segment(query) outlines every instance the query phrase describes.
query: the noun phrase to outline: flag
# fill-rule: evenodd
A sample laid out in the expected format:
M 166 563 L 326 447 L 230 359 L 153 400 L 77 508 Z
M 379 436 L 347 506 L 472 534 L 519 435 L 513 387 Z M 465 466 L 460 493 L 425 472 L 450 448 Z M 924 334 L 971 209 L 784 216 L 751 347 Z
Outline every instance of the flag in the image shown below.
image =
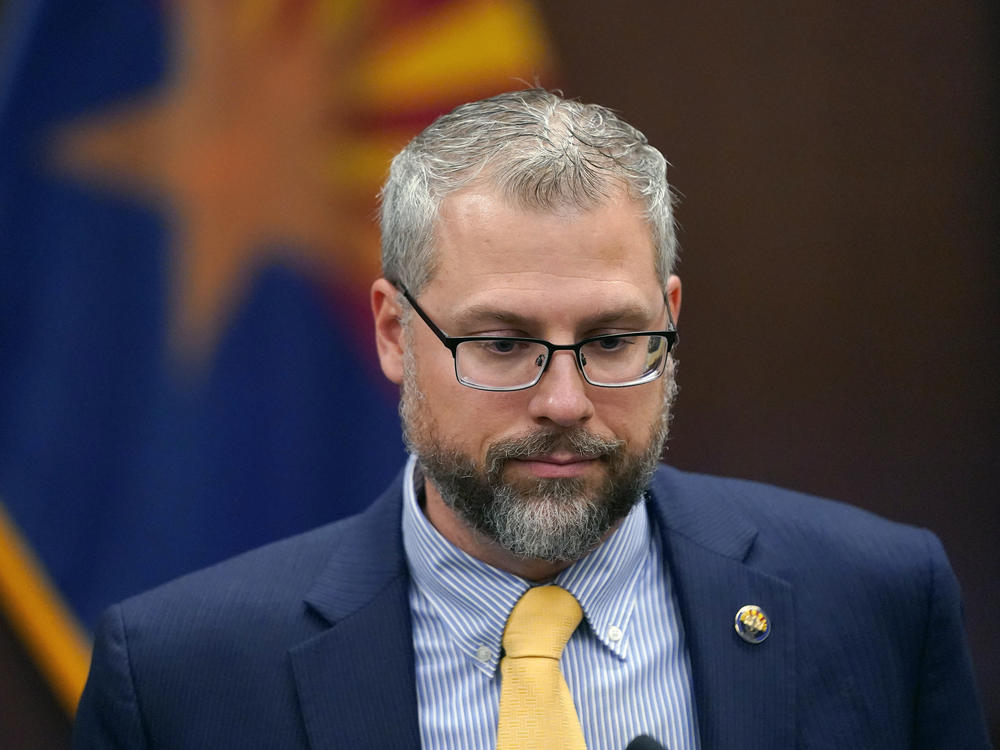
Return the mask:
M 395 476 L 403 461 L 394 388 L 382 377 L 375 358 L 367 292 L 378 271 L 375 195 L 393 153 L 434 116 L 456 104 L 549 76 L 552 60 L 531 4 L 513 0 L 170 0 L 28 0 L 6 4 L 0 89 L 0 606 L 69 712 L 75 706 L 89 663 L 89 629 L 112 602 L 229 555 L 361 510 Z

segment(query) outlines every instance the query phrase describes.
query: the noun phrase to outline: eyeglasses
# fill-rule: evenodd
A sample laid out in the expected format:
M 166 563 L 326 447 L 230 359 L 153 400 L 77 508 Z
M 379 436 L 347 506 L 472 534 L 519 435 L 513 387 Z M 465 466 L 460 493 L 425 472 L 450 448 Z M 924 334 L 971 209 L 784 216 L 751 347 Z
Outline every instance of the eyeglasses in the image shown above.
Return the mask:
M 667 305 L 668 329 L 661 331 L 642 331 L 589 337 L 571 345 L 557 345 L 541 339 L 518 337 L 490 337 L 486 336 L 448 337 L 430 318 L 400 282 L 395 285 L 424 322 L 453 355 L 456 377 L 461 384 L 477 389 L 491 391 L 516 391 L 534 386 L 545 372 L 554 352 L 564 350 L 573 352 L 579 369 L 586 381 L 592 385 L 604 387 L 628 387 L 650 382 L 660 377 L 665 369 L 669 353 L 679 340 Z

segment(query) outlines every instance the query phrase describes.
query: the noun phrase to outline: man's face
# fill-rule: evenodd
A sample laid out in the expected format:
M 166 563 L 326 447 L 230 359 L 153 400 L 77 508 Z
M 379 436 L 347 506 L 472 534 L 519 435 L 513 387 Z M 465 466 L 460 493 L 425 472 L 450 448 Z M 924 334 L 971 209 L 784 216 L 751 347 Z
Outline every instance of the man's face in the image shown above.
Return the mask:
M 672 373 L 650 383 L 626 388 L 603 388 L 586 384 L 571 352 L 556 352 L 539 384 L 519 392 L 486 392 L 463 386 L 456 380 L 452 355 L 416 315 L 412 315 L 402 340 L 403 362 L 402 416 L 408 445 L 418 456 L 429 480 L 428 503 L 439 498 L 461 521 L 516 557 L 556 561 L 574 560 L 589 551 L 634 504 L 656 464 L 666 432 Z M 526 336 L 566 345 L 594 335 L 667 328 L 667 315 L 662 290 L 654 266 L 654 251 L 648 227 L 636 205 L 623 197 L 589 211 L 542 212 L 517 208 L 489 192 L 470 190 L 451 195 L 442 205 L 435 238 L 436 274 L 419 295 L 420 305 L 448 336 Z M 679 304 L 679 280 L 671 279 L 672 300 Z

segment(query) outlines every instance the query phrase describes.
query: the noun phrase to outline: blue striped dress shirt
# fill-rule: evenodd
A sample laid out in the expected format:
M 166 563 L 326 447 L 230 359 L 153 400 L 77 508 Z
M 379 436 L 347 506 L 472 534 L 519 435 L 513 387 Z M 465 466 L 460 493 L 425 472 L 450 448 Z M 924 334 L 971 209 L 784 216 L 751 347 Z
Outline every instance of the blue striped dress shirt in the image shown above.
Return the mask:
M 600 547 L 559 574 L 553 582 L 569 590 L 581 604 L 585 618 L 567 644 L 560 665 L 573 696 L 588 750 L 622 750 L 636 736 L 646 734 L 672 750 L 696 750 L 699 746 L 691 688 L 690 665 L 676 605 L 657 534 L 653 534 L 645 504 L 640 502 L 614 533 Z M 409 458 L 405 482 L 402 525 L 404 545 L 411 576 L 410 601 L 413 618 L 419 721 L 423 748 L 427 750 L 491 750 L 495 749 L 500 687 L 499 662 L 502 632 L 513 606 L 532 583 L 479 561 L 450 543 L 429 523 L 419 506 L 414 482 L 421 481 L 414 457 Z

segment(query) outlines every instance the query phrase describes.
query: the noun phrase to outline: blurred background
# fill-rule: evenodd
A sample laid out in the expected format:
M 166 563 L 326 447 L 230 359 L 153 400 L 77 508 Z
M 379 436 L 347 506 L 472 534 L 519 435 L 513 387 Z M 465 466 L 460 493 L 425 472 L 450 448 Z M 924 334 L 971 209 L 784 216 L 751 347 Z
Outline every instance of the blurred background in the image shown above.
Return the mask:
M 682 468 L 756 479 L 837 498 L 940 534 L 963 587 L 970 642 L 995 743 L 1000 743 L 1000 649 L 997 644 L 1000 454 L 1000 254 L 998 250 L 998 7 L 983 0 L 877 5 L 856 0 L 759 3 L 558 2 L 554 0 L 149 0 L 0 0 L 0 748 L 63 748 L 89 659 L 89 635 L 102 609 L 125 596 L 256 545 L 354 512 L 395 474 L 403 458 L 393 392 L 376 368 L 366 292 L 378 269 L 374 198 L 391 155 L 434 116 L 460 102 L 535 81 L 617 109 L 667 154 L 678 193 L 684 288 L 679 402 L 666 460 Z

